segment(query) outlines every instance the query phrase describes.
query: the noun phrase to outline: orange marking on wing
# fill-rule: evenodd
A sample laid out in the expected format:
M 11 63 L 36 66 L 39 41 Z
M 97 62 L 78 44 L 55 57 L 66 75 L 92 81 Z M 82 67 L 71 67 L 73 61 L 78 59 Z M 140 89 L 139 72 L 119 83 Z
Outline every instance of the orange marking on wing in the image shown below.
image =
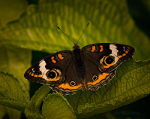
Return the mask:
M 38 77 L 42 77 L 42 75 L 38 75 Z
M 31 73 L 31 76 L 34 76 L 34 73 Z
M 104 68 L 108 68 L 114 65 L 114 63 L 104 66 Z
M 42 77 L 42 75 L 38 74 L 40 75 L 34 75 L 34 77 Z
M 56 81 L 60 80 L 60 75 L 59 77 L 51 79 L 50 77 L 48 80 L 49 81 Z
M 42 77 L 42 75 L 38 74 L 40 75 L 35 74 L 31 72 L 28 74 L 34 77 Z
M 39 76 L 35 74 L 34 77 L 38 77 Z
M 100 52 L 103 52 L 103 46 L 102 45 L 98 46 L 100 47 Z
M 67 83 L 62 83 L 64 84 L 61 84 L 57 87 L 64 89 L 77 89 L 81 87 L 83 85 L 80 84 L 75 86 L 71 86 Z
M 95 85 L 99 83 L 109 75 L 109 73 L 101 73 L 103 74 L 99 74 L 98 79 L 95 81 L 86 83 L 89 85 Z
M 96 48 L 95 46 L 92 46 L 91 52 L 93 52 L 97 49 Z
M 54 56 L 51 57 L 52 63 L 56 63 L 56 59 L 55 61 Z
M 35 73 L 34 77 L 42 77 L 42 75 L 36 75 Z
M 121 58 L 127 55 L 129 51 L 130 50 L 126 50 L 124 54 L 123 52 L 123 54 L 118 56 L 120 58 Z
M 65 58 L 61 55 L 63 54 L 58 54 L 58 58 L 61 60 L 63 60 Z

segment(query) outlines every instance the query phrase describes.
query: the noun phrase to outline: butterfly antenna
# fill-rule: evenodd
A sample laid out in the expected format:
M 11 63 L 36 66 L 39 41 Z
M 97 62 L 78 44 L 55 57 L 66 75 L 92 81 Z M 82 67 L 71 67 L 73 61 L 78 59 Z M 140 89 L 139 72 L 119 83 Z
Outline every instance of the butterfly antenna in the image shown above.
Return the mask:
M 83 35 L 84 34 L 86 29 L 87 29 L 89 25 L 89 21 L 86 26 L 80 35 L 78 40 L 77 40 L 76 44 L 78 44 L 79 40 L 81 40 Z
M 57 29 L 61 31 L 68 39 L 69 40 L 75 44 L 74 40 L 72 40 L 72 38 L 67 34 L 57 25 Z

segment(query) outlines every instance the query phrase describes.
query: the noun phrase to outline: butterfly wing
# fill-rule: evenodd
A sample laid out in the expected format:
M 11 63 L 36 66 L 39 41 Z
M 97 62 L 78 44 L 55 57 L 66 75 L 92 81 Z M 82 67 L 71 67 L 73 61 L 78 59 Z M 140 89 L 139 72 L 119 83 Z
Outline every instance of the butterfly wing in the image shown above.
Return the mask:
M 95 90 L 101 86 L 102 86 L 108 82 L 114 76 L 116 68 L 123 62 L 128 59 L 132 57 L 134 50 L 132 47 L 125 45 L 116 44 L 108 43 L 97 43 L 99 44 L 94 44 L 86 46 L 82 48 L 79 55 L 75 55 L 77 52 L 76 53 L 74 49 L 74 53 L 70 51 L 61 51 L 54 54 L 46 58 L 41 60 L 41 61 L 34 65 L 25 72 L 25 78 L 31 81 L 33 81 L 50 85 L 52 89 L 57 91 L 63 93 L 63 94 L 74 93 L 78 90 L 83 89 L 88 89 Z M 81 67 L 83 68 L 77 67 L 76 63 L 78 63 L 73 60 L 78 58 L 78 56 L 84 57 L 83 58 L 83 64 L 85 64 Z M 86 69 L 85 70 L 83 74 L 81 69 L 82 69 Z M 83 78 L 84 76 L 84 80 L 81 80 L 81 76 Z M 81 70 L 81 74 L 79 76 L 79 74 Z
M 71 93 L 75 92 L 80 89 L 82 89 L 82 85 L 80 81 L 81 80 L 77 80 L 78 78 L 74 64 L 72 61 L 72 52 L 70 51 L 60 51 L 62 52 L 58 52 L 44 59 L 43 59 L 39 62 L 34 65 L 25 72 L 24 77 L 29 80 L 35 82 L 37 82 L 50 85 L 50 86 L 52 89 L 62 93 Z
M 84 54 L 86 74 L 85 78 L 88 89 L 95 90 L 101 86 L 102 86 L 108 82 L 108 81 L 114 77 L 116 69 L 121 63 L 130 58 L 131 58 L 134 52 L 134 48 L 130 47 L 132 46 L 118 44 L 106 43 L 97 43 L 99 44 L 94 44 L 83 47 L 82 50 Z

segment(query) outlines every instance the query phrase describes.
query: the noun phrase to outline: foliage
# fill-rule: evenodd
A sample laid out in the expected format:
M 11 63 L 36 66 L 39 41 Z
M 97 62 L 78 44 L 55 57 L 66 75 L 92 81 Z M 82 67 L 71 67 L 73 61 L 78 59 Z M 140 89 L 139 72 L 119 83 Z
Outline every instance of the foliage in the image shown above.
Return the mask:
M 140 17 L 140 13 L 133 9 L 136 14 L 132 14 L 132 5 L 129 1 L 123 0 L 122 1 L 116 0 L 85 0 L 87 1 L 76 0 L 72 1 L 68 0 L 41 0 L 37 2 L 32 2 L 38 4 L 33 4 L 27 5 L 27 1 L 23 0 L 13 0 L 13 4 L 11 0 L 6 0 L 0 3 L 0 7 L 0 50 L 0 118 L 3 118 L 6 113 L 8 114 L 9 118 L 21 118 L 21 112 L 24 112 L 26 117 L 30 119 L 42 119 L 47 118 L 60 119 L 60 118 L 64 119 L 87 118 L 94 115 L 101 114 L 105 114 L 105 113 L 136 101 L 146 96 L 150 93 L 150 57 L 149 53 L 150 51 L 149 44 L 150 46 L 149 32 L 145 32 L 148 28 L 147 26 L 143 27 L 138 26 L 137 21 Z M 88 44 L 101 42 L 106 43 L 110 42 L 130 45 L 134 47 L 136 52 L 133 59 L 122 64 L 118 69 L 115 77 L 109 84 L 94 92 L 90 91 L 79 91 L 76 95 L 63 96 L 57 93 L 48 94 L 50 90 L 48 86 L 43 86 L 39 89 L 36 92 L 30 99 L 30 89 L 29 82 L 24 79 L 23 75 L 26 69 L 31 65 L 32 57 L 32 50 L 49 52 L 52 53 L 62 50 L 72 50 L 73 42 L 77 42 L 79 38 L 79 45 L 82 47 Z M 144 1 L 142 10 L 144 8 L 149 16 L 149 1 Z M 107 118 L 113 118 L 110 113 L 107 113 Z M 57 28 L 58 25 L 62 31 Z M 89 23 L 88 27 L 85 26 Z

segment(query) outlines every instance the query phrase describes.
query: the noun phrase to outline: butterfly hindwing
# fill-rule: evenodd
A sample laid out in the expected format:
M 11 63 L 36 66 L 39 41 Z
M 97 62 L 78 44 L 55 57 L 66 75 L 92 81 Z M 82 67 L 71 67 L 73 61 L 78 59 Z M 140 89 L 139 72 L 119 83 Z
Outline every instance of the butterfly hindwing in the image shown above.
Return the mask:
M 96 90 L 106 84 L 107 84 L 108 81 L 114 77 L 115 73 L 115 71 L 109 72 L 101 72 L 99 68 L 98 64 L 94 63 L 89 60 L 85 60 L 86 73 L 85 78 L 86 84 L 88 89 L 92 90 Z

